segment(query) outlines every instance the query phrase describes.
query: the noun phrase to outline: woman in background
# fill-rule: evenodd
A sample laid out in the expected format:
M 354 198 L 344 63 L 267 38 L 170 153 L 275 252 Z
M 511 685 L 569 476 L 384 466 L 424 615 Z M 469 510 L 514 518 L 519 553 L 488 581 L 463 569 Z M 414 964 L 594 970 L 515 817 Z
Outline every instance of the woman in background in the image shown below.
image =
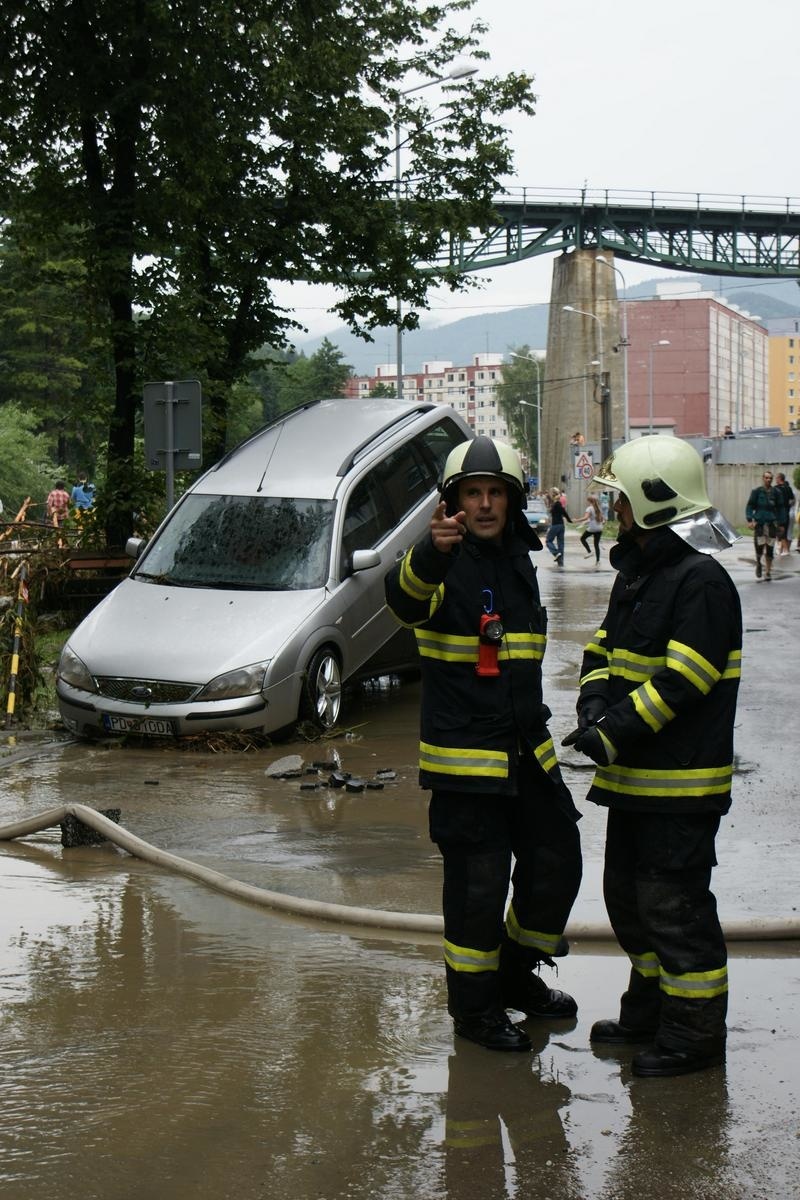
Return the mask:
M 586 557 L 591 557 L 592 553 L 589 543 L 590 535 L 594 541 L 595 566 L 599 566 L 600 560 L 600 541 L 604 525 L 603 514 L 596 496 L 590 494 L 587 498 L 587 505 L 584 516 L 586 527 L 582 533 L 580 539 L 586 553 Z

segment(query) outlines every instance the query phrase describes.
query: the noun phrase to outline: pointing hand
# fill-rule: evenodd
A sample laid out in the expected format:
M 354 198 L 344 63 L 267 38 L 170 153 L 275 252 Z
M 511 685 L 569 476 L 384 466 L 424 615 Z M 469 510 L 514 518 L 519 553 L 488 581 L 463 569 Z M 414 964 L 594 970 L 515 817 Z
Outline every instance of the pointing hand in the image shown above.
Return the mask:
M 461 542 L 466 531 L 464 510 L 452 516 L 446 516 L 446 505 L 444 499 L 438 503 L 431 520 L 430 528 L 433 543 L 438 552 L 449 553 L 453 546 Z

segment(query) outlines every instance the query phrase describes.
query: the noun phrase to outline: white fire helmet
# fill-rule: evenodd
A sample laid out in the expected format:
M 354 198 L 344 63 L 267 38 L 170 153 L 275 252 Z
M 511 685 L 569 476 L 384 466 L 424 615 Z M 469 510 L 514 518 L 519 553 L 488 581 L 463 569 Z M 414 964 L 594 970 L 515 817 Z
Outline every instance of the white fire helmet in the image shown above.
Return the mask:
M 608 457 L 594 477 L 594 481 L 604 486 L 621 490 L 630 502 L 635 523 L 644 530 L 668 526 L 694 549 L 704 553 L 713 553 L 732 545 L 739 536 L 725 518 L 712 504 L 707 492 L 704 466 L 700 455 L 682 438 L 666 435 L 647 435 L 624 443 Z

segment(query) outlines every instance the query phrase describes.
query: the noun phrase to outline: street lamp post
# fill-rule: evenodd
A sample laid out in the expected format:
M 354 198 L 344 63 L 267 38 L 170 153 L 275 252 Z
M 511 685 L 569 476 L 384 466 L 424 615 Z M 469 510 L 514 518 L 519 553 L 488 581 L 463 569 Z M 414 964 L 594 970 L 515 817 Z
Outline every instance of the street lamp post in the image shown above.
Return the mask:
M 454 63 L 446 74 L 436 76 L 418 85 L 399 91 L 398 99 L 448 80 L 459 80 L 477 73 L 478 68 L 467 62 Z M 396 298 L 396 342 L 397 374 L 396 393 L 399 400 L 403 396 L 403 342 L 402 319 L 402 301 L 398 291 Z M 398 223 L 400 218 L 402 179 L 401 168 L 401 129 L 399 117 L 399 108 L 396 108 L 394 125 L 395 143 L 395 201 Z
M 536 403 L 525 401 L 519 401 L 522 406 L 534 407 L 537 411 L 537 477 L 539 489 L 541 492 L 541 458 L 542 416 L 540 363 L 538 359 L 529 355 L 523 355 L 510 351 L 510 357 L 530 362 L 534 365 L 536 372 Z
M 653 382 L 653 367 L 654 353 L 657 348 L 661 346 L 667 346 L 671 344 L 669 340 L 665 339 L 661 339 L 650 344 L 649 353 L 648 378 L 648 395 L 649 405 L 648 409 L 649 415 L 648 430 L 649 434 L 653 435 L 653 423 L 654 419 L 653 408 L 654 393 Z
M 622 304 L 622 318 L 621 345 L 623 353 L 623 381 L 624 427 L 623 432 L 625 441 L 629 440 L 630 434 L 629 384 L 628 375 L 628 353 L 629 339 L 628 334 L 627 289 L 625 279 L 621 269 L 601 255 L 596 255 L 595 261 L 603 264 L 618 274 L 622 283 L 624 298 Z
M 596 322 L 598 330 L 598 340 L 601 417 L 601 460 L 604 461 L 610 456 L 612 448 L 611 408 L 611 398 L 609 381 L 604 366 L 604 347 L 602 322 L 596 314 L 588 311 L 579 309 L 571 305 L 563 305 L 563 311 L 574 313 L 587 317 Z
M 520 400 L 519 405 L 523 407 L 529 407 L 534 408 L 537 412 L 537 478 L 538 488 L 541 492 L 541 467 L 540 463 L 541 431 L 541 405 L 530 401 Z M 527 443 L 527 429 L 525 419 L 523 413 L 523 417 L 526 445 Z

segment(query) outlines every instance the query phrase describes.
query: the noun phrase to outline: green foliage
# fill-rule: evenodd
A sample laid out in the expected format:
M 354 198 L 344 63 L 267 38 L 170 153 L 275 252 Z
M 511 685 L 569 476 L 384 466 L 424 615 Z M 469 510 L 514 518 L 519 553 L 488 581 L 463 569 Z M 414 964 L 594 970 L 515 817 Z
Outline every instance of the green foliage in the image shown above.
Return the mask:
M 389 397 L 394 397 L 397 392 L 396 385 L 392 385 L 379 382 L 371 388 L 369 395 L 374 398 Z
M 87 270 L 76 249 L 74 233 L 63 228 L 48 232 L 41 240 L 29 236 L 22 224 L 7 225 L 0 241 L 0 343 L 4 349 L 0 358 L 0 405 L 13 401 L 36 415 L 38 430 L 48 435 L 53 463 L 72 462 L 76 468 L 93 469 L 93 448 L 108 421 L 109 409 L 102 395 L 109 396 L 111 383 L 106 352 L 106 329 L 94 327 L 86 282 Z
M 352 372 L 352 367 L 344 362 L 342 352 L 326 337 L 318 349 L 310 357 L 284 354 L 273 356 L 273 361 L 264 363 L 249 376 L 250 385 L 262 396 L 263 425 L 283 412 L 319 399 L 336 397 L 344 395 L 347 380 Z
M 800 466 L 795 466 L 793 470 L 793 485 L 796 491 L 800 491 Z
M 23 409 L 15 403 L 0 404 L 0 498 L 3 502 L 5 519 L 13 519 L 27 497 L 32 497 L 34 504 L 30 511 L 31 518 L 44 518 L 44 501 L 56 478 L 52 462 L 48 436 L 36 432 L 37 420 L 34 412 Z
M 415 0 L 347 0 L 343 5 L 226 0 L 142 0 L 137 4 L 13 4 L 3 20 L 4 77 L 0 106 L 0 208 L 13 201 L 33 237 L 66 225 L 75 231 L 77 260 L 84 269 L 91 310 L 101 314 L 114 374 L 114 397 L 108 425 L 109 534 L 120 541 L 134 505 L 134 440 L 143 381 L 200 377 L 209 408 L 204 423 L 211 460 L 225 450 L 232 387 L 253 368 L 252 354 L 263 344 L 284 348 L 298 324 L 275 302 L 274 281 L 311 280 L 340 286 L 339 314 L 360 333 L 394 320 L 396 299 L 402 301 L 405 327 L 415 327 L 430 288 L 443 278 L 419 268 L 436 257 L 447 236 L 490 223 L 493 197 L 513 169 L 504 119 L 508 112 L 532 113 L 535 98 L 526 75 L 438 82 L 428 91 L 416 86 L 443 77 L 456 57 L 480 58 L 481 23 L 467 24 L 471 0 L 422 5 Z M 403 161 L 400 203 L 396 199 L 392 166 L 395 125 L 402 131 Z M 321 386 L 300 367 L 295 394 Z M 464 286 L 466 277 L 451 269 L 443 276 L 452 289 Z
M 536 405 L 540 403 L 539 380 L 545 366 L 532 352 L 528 345 L 513 349 L 511 361 L 502 367 L 502 380 L 497 388 L 498 405 L 506 420 L 514 444 L 523 449 L 532 474 L 538 475 L 537 453 L 538 449 L 537 431 L 540 413 Z M 537 370 L 534 359 L 539 365 Z

